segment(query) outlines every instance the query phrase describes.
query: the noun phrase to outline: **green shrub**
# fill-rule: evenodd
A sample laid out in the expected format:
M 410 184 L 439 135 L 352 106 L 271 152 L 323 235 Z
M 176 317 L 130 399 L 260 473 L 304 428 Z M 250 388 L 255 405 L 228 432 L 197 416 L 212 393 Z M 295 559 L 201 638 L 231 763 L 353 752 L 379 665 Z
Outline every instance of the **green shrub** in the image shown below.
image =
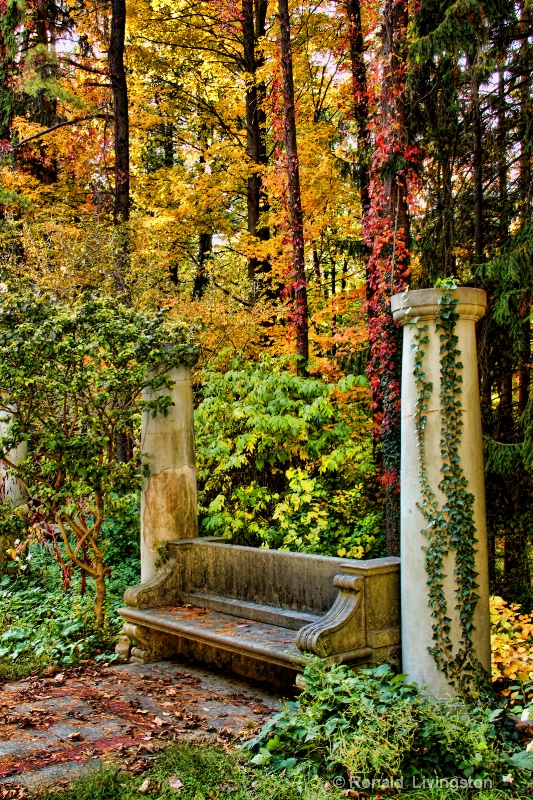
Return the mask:
M 25 524 L 20 512 L 13 508 L 10 503 L 0 500 L 0 535 L 5 538 L 12 537 L 14 538 L 21 537 L 24 533 Z
M 0 456 L 10 467 L 12 474 L 24 483 L 30 508 L 58 533 L 69 562 L 92 578 L 95 585 L 95 624 L 103 624 L 105 611 L 106 573 L 102 544 L 102 527 L 112 515 L 117 496 L 136 491 L 141 485 L 141 464 L 138 450 L 128 462 L 117 458 L 117 443 L 125 438 L 134 442 L 138 434 L 142 412 L 165 413 L 171 403 L 169 369 L 176 365 L 195 362 L 197 354 L 184 327 L 171 322 L 164 313 L 141 313 L 112 298 L 82 296 L 75 304 L 65 305 L 53 297 L 5 286 L 0 294 L 0 409 L 10 422 L 0 432 Z M 28 458 L 16 464 L 9 462 L 9 452 L 22 443 L 28 444 Z M 151 399 L 142 399 L 145 389 L 153 393 Z
M 0 663 L 9 668 L 10 663 L 21 662 L 28 668 L 22 671 L 30 671 L 52 664 L 68 665 L 95 654 L 104 644 L 104 632 L 95 632 L 93 626 L 94 619 L 92 607 L 95 595 L 91 590 L 81 597 L 77 582 L 66 592 L 61 587 L 61 575 L 57 565 L 51 564 L 52 569 L 39 569 L 28 579 L 19 575 L 15 579 L 4 575 L 0 580 L 0 603 L 1 607 L 0 630 Z
M 245 746 L 254 753 L 253 763 L 274 772 L 285 771 L 290 775 L 375 779 L 411 778 L 415 776 L 475 779 L 493 775 L 500 782 L 502 773 L 533 768 L 533 756 L 518 747 L 516 753 L 498 738 L 495 723 L 502 710 L 462 709 L 449 703 L 433 700 L 423 695 L 417 685 L 406 681 L 406 676 L 394 674 L 388 665 L 355 673 L 343 666 L 325 667 L 321 661 L 313 660 L 303 673 L 303 692 L 296 702 L 287 703 L 263 728 L 259 735 Z
M 18 540 L 24 539 L 25 533 L 25 524 L 23 518 L 17 511 L 12 508 L 11 504 L 0 499 L 0 575 L 5 573 L 12 574 L 18 571 L 20 564 L 14 551 L 14 543 Z
M 380 504 L 377 496 L 365 378 L 350 376 L 335 385 L 313 378 L 298 377 L 287 369 L 287 360 L 264 356 L 258 364 L 235 360 L 225 372 L 207 371 L 202 374 L 202 400 L 195 415 L 201 530 L 204 534 L 229 536 L 239 544 L 260 545 L 297 551 L 356 557 L 381 554 L 383 537 Z
M 114 613 L 114 609 L 123 605 L 123 595 L 126 588 L 140 583 L 140 499 L 138 494 L 134 493 L 121 496 L 113 496 L 110 511 L 110 516 L 103 524 L 102 533 L 104 561 L 109 571 L 108 584 L 109 599 L 108 606 L 108 617 Z

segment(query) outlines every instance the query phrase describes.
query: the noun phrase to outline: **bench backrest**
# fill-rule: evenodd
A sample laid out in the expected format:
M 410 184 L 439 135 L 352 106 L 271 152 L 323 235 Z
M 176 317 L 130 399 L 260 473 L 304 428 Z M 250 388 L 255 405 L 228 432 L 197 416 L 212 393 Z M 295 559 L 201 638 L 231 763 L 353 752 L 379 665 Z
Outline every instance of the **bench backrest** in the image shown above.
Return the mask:
M 203 592 L 316 614 L 324 614 L 330 609 L 338 593 L 333 584 L 333 577 L 345 571 L 356 572 L 364 577 L 399 570 L 398 559 L 356 560 L 247 547 L 202 538 L 194 540 L 169 543 L 169 555 L 178 559 L 181 592 Z

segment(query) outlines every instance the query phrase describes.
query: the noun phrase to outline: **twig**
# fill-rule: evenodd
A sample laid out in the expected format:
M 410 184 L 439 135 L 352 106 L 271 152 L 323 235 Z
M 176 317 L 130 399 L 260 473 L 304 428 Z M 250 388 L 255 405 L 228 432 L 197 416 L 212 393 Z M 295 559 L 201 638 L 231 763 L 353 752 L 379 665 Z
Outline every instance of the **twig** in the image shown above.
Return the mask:
M 49 128 L 45 130 L 24 139 L 13 145 L 13 149 L 19 148 L 29 142 L 40 138 L 56 130 L 65 126 L 77 124 L 92 119 L 103 119 L 107 120 L 113 117 L 106 114 L 98 113 L 96 114 L 92 114 L 57 123 Z

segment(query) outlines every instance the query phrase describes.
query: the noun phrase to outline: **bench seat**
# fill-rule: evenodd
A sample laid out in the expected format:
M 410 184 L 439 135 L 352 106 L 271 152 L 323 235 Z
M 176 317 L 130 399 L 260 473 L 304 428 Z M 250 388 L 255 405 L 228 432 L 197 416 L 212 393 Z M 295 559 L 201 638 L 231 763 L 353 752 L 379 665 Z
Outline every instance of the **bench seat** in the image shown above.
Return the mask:
M 243 675 L 283 686 L 292 684 L 304 661 L 306 653 L 318 655 L 326 661 L 362 666 L 398 659 L 400 635 L 399 620 L 399 560 L 390 558 L 360 561 L 241 547 L 219 540 L 197 539 L 170 543 L 168 559 L 151 581 L 126 591 L 126 606 L 119 611 L 124 620 L 124 634 L 117 650 L 138 663 L 176 655 L 193 658 Z
M 122 615 L 128 622 L 141 625 L 171 635 L 184 637 L 190 640 L 213 645 L 225 650 L 238 652 L 284 666 L 289 666 L 296 660 L 300 660 L 302 653 L 296 648 L 297 631 L 211 610 L 189 606 L 167 606 L 159 608 L 138 611 L 134 609 L 121 609 Z

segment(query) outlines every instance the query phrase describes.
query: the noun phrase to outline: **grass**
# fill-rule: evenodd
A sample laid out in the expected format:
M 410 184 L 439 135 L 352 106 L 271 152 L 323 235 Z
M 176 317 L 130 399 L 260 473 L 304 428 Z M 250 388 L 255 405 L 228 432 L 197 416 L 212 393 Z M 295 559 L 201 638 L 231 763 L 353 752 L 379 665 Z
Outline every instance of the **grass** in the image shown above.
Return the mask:
M 109 767 L 79 780 L 68 789 L 60 791 L 51 790 L 40 796 L 45 800 L 130 800 L 144 797 L 148 800 L 249 800 L 340 800 L 345 797 L 353 796 L 361 800 L 379 796 L 375 792 L 349 793 L 333 786 L 326 787 L 323 781 L 299 782 L 252 769 L 238 752 L 228 753 L 217 747 L 207 744 L 174 743 L 158 755 L 150 769 L 138 776 L 120 772 L 117 767 Z M 492 790 L 476 790 L 471 793 L 443 788 L 400 792 L 397 796 L 405 800 L 463 800 L 473 797 L 477 800 L 507 800 L 511 797 L 525 800 L 525 796 L 508 791 Z M 177 777 L 183 785 L 179 790 L 171 788 L 169 781 Z M 139 789 L 148 777 L 151 784 L 146 792 L 140 794 Z

